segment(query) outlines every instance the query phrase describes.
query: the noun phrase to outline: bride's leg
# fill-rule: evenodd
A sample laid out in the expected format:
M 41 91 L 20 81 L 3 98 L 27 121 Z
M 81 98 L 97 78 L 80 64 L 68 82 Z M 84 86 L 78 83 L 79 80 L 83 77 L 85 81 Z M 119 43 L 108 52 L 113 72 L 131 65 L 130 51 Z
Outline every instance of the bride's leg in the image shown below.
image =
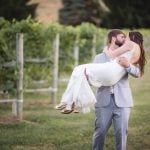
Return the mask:
M 77 67 L 76 67 L 73 72 L 67 88 L 62 98 L 62 102 L 66 102 L 67 105 L 65 109 L 62 111 L 61 112 L 65 114 L 69 114 L 70 113 L 76 109 L 76 104 L 78 100 L 79 89 L 81 88 L 82 84 L 83 77 L 84 75 L 85 65 L 81 65 Z M 75 112 L 77 113 L 78 111 L 76 110 Z
M 59 110 L 65 109 L 64 108 L 68 105 L 72 105 L 73 101 L 72 100 L 73 86 L 74 81 L 73 77 L 71 77 L 66 89 L 62 97 L 61 101 L 55 108 Z
M 61 102 L 62 103 L 72 104 L 73 103 L 72 98 L 74 88 L 75 82 L 77 78 L 73 76 L 71 76 L 71 77 L 68 84 L 66 89 L 62 97 Z
M 80 75 L 83 71 L 83 69 L 84 65 L 80 65 L 80 66 L 75 67 L 71 75 L 69 82 L 65 91 L 62 97 L 60 104 L 59 104 L 60 106 L 65 104 L 69 107 L 71 107 L 74 102 L 73 98 L 74 92 L 78 89 L 75 89 L 76 84 L 77 84 L 81 77 L 81 75 Z

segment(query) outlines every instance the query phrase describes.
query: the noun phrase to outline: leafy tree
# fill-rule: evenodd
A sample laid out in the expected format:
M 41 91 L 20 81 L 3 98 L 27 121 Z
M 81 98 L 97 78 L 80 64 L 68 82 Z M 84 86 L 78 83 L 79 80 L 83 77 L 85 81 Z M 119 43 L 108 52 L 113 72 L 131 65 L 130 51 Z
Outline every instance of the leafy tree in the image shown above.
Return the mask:
M 83 22 L 89 22 L 94 24 L 98 26 L 109 28 L 149 28 L 150 26 L 150 14 L 149 16 L 150 8 L 150 1 L 148 0 L 120 0 L 122 1 L 116 0 L 61 0 L 64 5 L 64 6 L 61 10 L 60 8 L 59 16 L 59 20 L 61 24 L 70 25 L 79 25 Z
M 101 21 L 100 16 L 101 16 L 100 11 L 101 9 L 101 13 L 103 11 L 103 7 L 100 5 L 99 0 L 62 0 L 62 2 L 64 5 L 64 6 L 59 12 L 59 22 L 62 24 L 69 25 L 73 25 L 75 26 L 81 24 L 83 22 L 88 22 L 92 23 L 96 25 L 99 25 Z
M 116 0 L 103 0 L 106 5 L 108 6 L 109 10 L 109 12 L 108 12 L 103 16 L 101 26 L 109 28 L 125 28 L 123 27 L 132 28 L 142 28 L 140 27 L 149 28 L 150 26 L 150 14 L 149 16 L 150 8 L 150 1 L 148 0 L 124 0 L 120 1 Z
M 28 2 L 31 0 L 0 0 L 0 16 L 3 17 L 8 20 L 11 20 L 15 18 L 17 20 L 19 20 L 27 18 L 27 16 L 32 15 L 30 16 L 34 17 L 35 10 L 37 6 L 37 4 L 28 5 Z

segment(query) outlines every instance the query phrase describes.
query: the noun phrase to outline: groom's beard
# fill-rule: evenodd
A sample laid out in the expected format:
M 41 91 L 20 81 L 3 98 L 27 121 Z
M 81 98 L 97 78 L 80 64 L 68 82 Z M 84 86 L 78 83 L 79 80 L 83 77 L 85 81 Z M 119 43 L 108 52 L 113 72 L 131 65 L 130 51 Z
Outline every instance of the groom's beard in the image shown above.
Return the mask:
M 116 39 L 115 44 L 120 47 L 121 46 L 124 44 L 118 40 L 117 41 Z

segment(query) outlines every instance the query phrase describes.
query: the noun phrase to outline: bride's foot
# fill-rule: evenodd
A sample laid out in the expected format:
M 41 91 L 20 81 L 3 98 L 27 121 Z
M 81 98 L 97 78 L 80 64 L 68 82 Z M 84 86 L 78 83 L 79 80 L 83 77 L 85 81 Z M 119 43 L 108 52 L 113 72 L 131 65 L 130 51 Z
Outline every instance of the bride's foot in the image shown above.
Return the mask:
M 63 114 L 69 114 L 73 112 L 74 110 L 74 104 L 71 106 L 65 106 L 67 107 L 60 112 Z
M 63 103 L 59 103 L 61 104 L 56 105 L 55 109 L 60 110 L 64 109 L 65 108 L 67 104 Z
M 79 113 L 79 110 L 75 109 L 74 109 L 73 113 Z

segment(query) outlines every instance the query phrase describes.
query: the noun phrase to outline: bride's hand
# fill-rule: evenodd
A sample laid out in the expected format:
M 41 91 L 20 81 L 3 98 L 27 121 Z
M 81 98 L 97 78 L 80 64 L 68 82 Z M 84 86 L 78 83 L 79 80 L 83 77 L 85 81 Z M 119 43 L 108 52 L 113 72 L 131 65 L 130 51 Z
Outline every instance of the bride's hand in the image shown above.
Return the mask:
M 124 67 L 127 68 L 131 65 L 130 64 L 126 57 L 119 57 L 117 60 L 118 64 L 119 64 Z

